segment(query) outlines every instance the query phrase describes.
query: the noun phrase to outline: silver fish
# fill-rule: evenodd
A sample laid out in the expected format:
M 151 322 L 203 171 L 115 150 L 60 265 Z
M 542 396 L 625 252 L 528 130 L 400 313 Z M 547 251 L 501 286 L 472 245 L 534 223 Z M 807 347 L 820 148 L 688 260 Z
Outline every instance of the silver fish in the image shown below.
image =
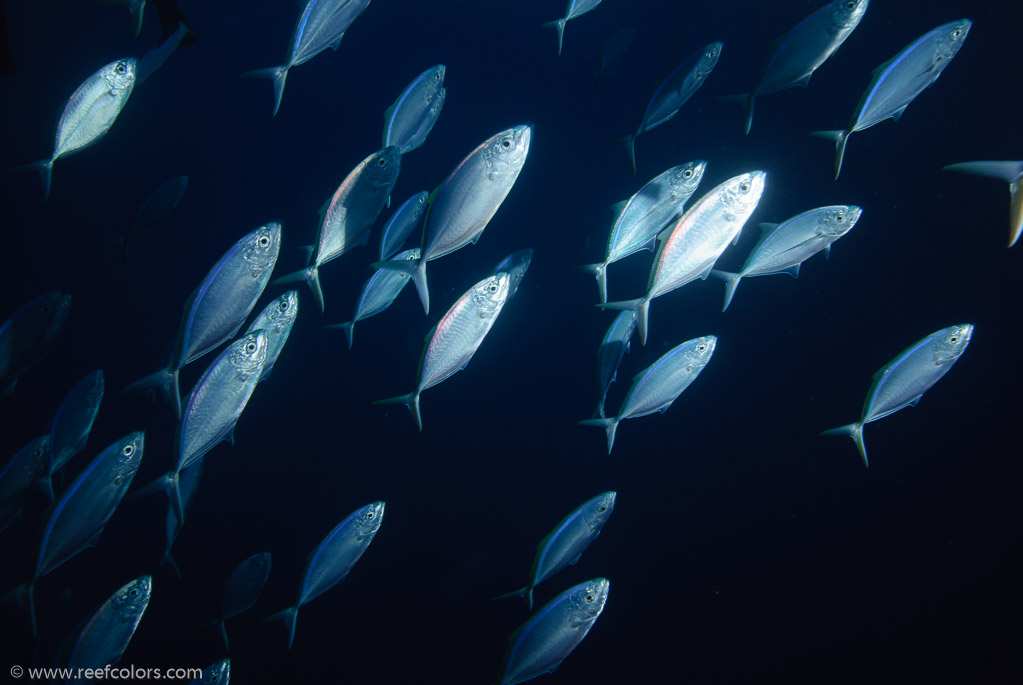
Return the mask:
M 766 223 L 760 224 L 763 233 L 761 239 L 754 247 L 739 273 L 712 270 L 710 275 L 723 280 L 727 283 L 722 311 L 727 310 L 739 282 L 742 278 L 782 273 L 797 277 L 801 263 L 821 251 L 829 256 L 831 244 L 843 236 L 855 225 L 862 213 L 861 207 L 837 205 L 817 208 L 800 214 L 780 224 Z
M 641 344 L 646 345 L 649 304 L 651 300 L 699 278 L 705 279 L 728 244 L 737 240 L 744 225 L 755 209 L 763 193 L 766 174 L 762 171 L 753 171 L 729 179 L 706 194 L 683 215 L 675 225 L 664 231 L 649 277 L 647 293 L 639 299 L 596 305 L 601 308 L 636 311 Z
M 195 496 L 202 473 L 204 464 L 204 460 L 199 460 L 181 472 L 179 480 L 179 487 L 182 504 L 182 516 L 185 517 L 190 509 Z M 177 577 L 181 579 L 181 573 L 172 555 L 172 547 L 183 526 L 183 521 L 179 521 L 173 506 L 168 501 L 168 508 L 165 520 L 165 550 L 160 564 L 166 563 L 171 567 Z M 129 499 L 135 498 L 134 493 Z
M 71 295 L 50 291 L 24 305 L 0 327 L 0 399 L 11 395 L 20 377 L 47 354 L 64 326 L 70 311 Z
M 289 650 L 293 642 L 298 611 L 303 606 L 332 588 L 344 579 L 372 542 L 381 525 L 386 502 L 378 501 L 360 508 L 341 521 L 312 552 L 306 566 L 297 602 L 292 606 L 268 617 L 264 621 L 280 618 L 284 619 L 288 632 L 288 644 Z
M 602 0 L 569 0 L 565 15 L 563 18 L 543 24 L 544 27 L 549 26 L 556 28 L 558 39 L 558 55 L 562 53 L 563 35 L 565 26 L 568 21 L 584 14 L 594 9 L 600 4 Z
M 385 311 L 401 293 L 411 277 L 409 273 L 380 267 L 364 284 L 351 321 L 344 323 L 324 326 L 325 329 L 339 329 L 345 332 L 348 343 L 348 350 L 352 348 L 355 323 Z M 392 257 L 395 261 L 406 260 L 413 261 L 419 259 L 420 248 L 412 248 Z
M 71 654 L 68 664 L 68 670 L 100 669 L 118 662 L 131 639 L 150 601 L 152 588 L 152 576 L 144 575 L 124 585 L 100 607 L 83 627 Z M 71 678 L 68 683 L 89 682 L 85 677 Z
M 730 97 L 742 104 L 745 110 L 745 134 L 749 134 L 752 122 L 754 101 L 757 96 L 777 92 L 797 85 L 805 88 L 814 72 L 836 51 L 861 22 L 869 4 L 869 0 L 833 0 L 807 17 L 776 42 L 771 56 L 764 67 L 757 84 L 751 93 Z
M 72 95 L 66 104 L 57 126 L 54 149 L 49 159 L 29 165 L 41 173 L 45 190 L 45 197 L 49 198 L 53 163 L 58 159 L 78 152 L 98 142 L 110 129 L 130 96 L 136 81 L 136 59 L 126 58 L 107 64 L 89 77 Z
M 635 149 L 635 139 L 641 134 L 671 120 L 688 100 L 703 84 L 718 62 L 723 46 L 719 41 L 706 46 L 677 67 L 655 90 L 648 103 L 636 132 L 621 139 L 628 151 L 633 172 L 636 173 Z
M 354 247 L 367 244 L 371 228 L 390 195 L 400 171 L 401 161 L 400 152 L 396 146 L 390 146 L 374 153 L 362 161 L 348 174 L 329 201 L 321 223 L 320 236 L 315 258 L 310 266 L 275 280 L 272 285 L 296 282 L 307 282 L 322 312 L 324 311 L 324 300 L 318 273 L 321 266 L 339 257 Z
M 232 572 L 226 580 L 222 600 L 222 613 L 218 622 L 225 648 L 229 648 L 225 624 L 226 620 L 251 609 L 256 603 L 266 583 L 271 570 L 271 556 L 269 552 L 262 552 L 251 556 L 241 562 Z
M 445 380 L 466 366 L 490 330 L 507 301 L 510 290 L 510 277 L 505 271 L 482 280 L 459 298 L 427 336 L 427 343 L 421 359 L 416 389 L 411 394 L 375 401 L 374 404 L 403 404 L 409 408 L 417 428 L 422 431 L 419 398 L 423 391 Z
M 601 398 L 594 415 L 605 419 L 605 411 L 604 407 L 608 390 L 610 386 L 616 379 L 617 370 L 624 356 L 630 349 L 630 340 L 636 328 L 637 322 L 636 312 L 628 310 L 624 310 L 619 312 L 605 334 L 598 352 L 601 394 Z
M 395 261 L 374 263 L 374 267 L 393 268 L 411 273 L 425 311 L 429 314 L 429 298 L 426 274 L 426 264 L 478 240 L 483 231 L 510 192 L 526 161 L 529 150 L 532 128 L 527 125 L 519 125 L 496 134 L 485 141 L 466 157 L 445 181 L 433 191 L 424 229 L 421 258 L 417 262 Z
M 52 487 L 52 475 L 65 466 L 71 458 L 84 449 L 103 397 L 105 384 L 102 369 L 91 373 L 76 384 L 62 402 L 51 424 L 50 437 L 50 462 L 48 471 L 42 484 L 51 502 L 54 498 Z
M 580 425 L 603 427 L 607 432 L 608 454 L 612 452 L 617 426 L 622 420 L 644 416 L 657 412 L 665 412 L 683 391 L 700 375 L 715 351 L 717 338 L 712 335 L 692 339 L 670 350 L 651 365 L 636 375 L 616 417 L 591 419 L 580 421 Z
M 18 520 L 21 510 L 22 500 L 36 482 L 48 472 L 49 436 L 45 435 L 37 438 L 21 449 L 0 469 L 0 534 L 13 523 Z
M 1023 229 L 1023 161 L 976 161 L 945 166 L 943 169 L 999 179 L 1009 183 L 1010 199 L 1010 233 L 1008 247 L 1012 247 L 1017 242 Z
M 274 117 L 278 111 L 282 97 L 288 71 L 292 68 L 308 61 L 328 48 L 337 49 L 345 32 L 370 3 L 370 0 L 308 0 L 296 24 L 289 46 L 289 52 L 285 64 L 279 66 L 247 72 L 248 76 L 272 78 L 274 83 Z
M 530 611 L 533 607 L 533 589 L 539 584 L 570 565 L 576 564 L 584 551 L 598 536 L 612 513 L 616 499 L 616 492 L 610 491 L 601 494 L 587 501 L 572 511 L 539 543 L 530 576 L 530 581 L 525 587 L 499 597 L 522 597 L 527 599 Z
M 421 191 L 408 199 L 392 214 L 383 228 L 380 246 L 380 261 L 389 260 L 399 251 L 424 214 L 428 206 L 429 191 Z
M 963 19 L 944 24 L 921 36 L 875 70 L 871 81 L 859 102 L 848 127 L 844 130 L 816 131 L 812 135 L 834 141 L 836 145 L 835 180 L 840 175 L 847 140 L 852 133 L 864 130 L 888 118 L 898 120 L 912 101 L 935 82 L 963 45 L 972 24 L 970 20 Z
M 178 383 L 178 375 L 181 368 L 216 348 L 236 335 L 261 295 L 275 266 L 280 247 L 281 225 L 274 221 L 249 233 L 234 244 L 213 267 L 186 303 L 170 365 L 126 387 L 125 392 L 155 387 L 169 389 L 176 416 L 181 417 L 180 393 Z
M 187 189 L 188 181 L 188 175 L 179 175 L 163 183 L 154 191 L 147 198 L 139 209 L 127 233 L 121 241 L 125 258 L 127 259 L 129 242 L 133 236 L 155 230 L 163 224 L 177 207 Z
M 200 678 L 192 680 L 190 685 L 227 685 L 230 681 L 230 659 L 226 658 L 212 664 L 203 670 Z
M 515 295 L 523 277 L 530 266 L 533 253 L 533 250 L 529 248 L 524 248 L 513 253 L 504 258 L 492 271 L 492 275 L 496 275 L 501 272 L 506 272 L 509 277 L 509 300 Z
M 862 431 L 864 425 L 880 419 L 909 406 L 916 406 L 923 394 L 942 378 L 958 360 L 970 343 L 974 328 L 973 324 L 959 324 L 935 332 L 918 341 L 898 355 L 875 374 L 859 421 L 822 432 L 821 435 L 846 435 L 854 440 L 865 466 L 869 467 Z
M 297 291 L 289 290 L 268 304 L 255 318 L 245 333 L 250 334 L 262 329 L 267 335 L 267 351 L 260 380 L 266 380 L 269 376 L 273 366 L 287 341 L 298 314 L 299 308 L 299 299 Z
M 604 578 L 597 578 L 570 588 L 558 595 L 539 610 L 509 637 L 509 648 L 504 660 L 499 685 L 515 685 L 555 670 L 586 636 L 603 610 L 609 591 L 609 581 Z
M 630 198 L 613 206 L 615 219 L 608 238 L 604 262 L 587 265 L 582 268 L 596 276 L 602 304 L 607 301 L 607 281 L 606 270 L 608 265 L 644 249 L 652 251 L 656 249 L 657 236 L 668 224 L 682 215 L 685 204 L 696 191 L 703 177 L 707 163 L 701 160 L 690 162 L 670 168 L 652 179 Z
M 445 65 L 436 65 L 419 75 L 405 89 L 384 114 L 385 121 L 382 147 L 393 145 L 399 146 L 401 155 L 414 150 L 422 145 L 438 119 L 445 100 L 446 90 L 443 86 L 446 69 Z

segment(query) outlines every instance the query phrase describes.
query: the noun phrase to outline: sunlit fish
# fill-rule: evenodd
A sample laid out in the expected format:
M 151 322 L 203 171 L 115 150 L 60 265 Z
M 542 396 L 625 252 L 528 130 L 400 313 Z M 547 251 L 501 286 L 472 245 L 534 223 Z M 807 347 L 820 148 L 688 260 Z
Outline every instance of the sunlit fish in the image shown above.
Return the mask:
M 408 273 L 380 267 L 365 283 L 360 294 L 352 319 L 344 323 L 324 326 L 325 329 L 343 330 L 347 338 L 348 350 L 352 348 L 355 323 L 385 311 L 401 293 L 412 276 Z M 392 257 L 395 261 L 406 260 L 413 261 L 419 259 L 420 248 L 412 248 Z
M 974 328 L 973 324 L 960 324 L 937 331 L 920 340 L 902 352 L 875 374 L 863 408 L 860 420 L 844 426 L 824 431 L 820 435 L 846 435 L 854 440 L 865 466 L 869 467 L 862 431 L 864 425 L 882 418 L 909 406 L 916 406 L 923 394 L 942 378 L 952 367 L 969 345 Z
M 688 100 L 703 84 L 716 65 L 722 50 L 722 43 L 716 42 L 706 46 L 677 67 L 655 90 L 648 103 L 636 132 L 621 139 L 628 151 L 633 172 L 636 173 L 635 148 L 635 139 L 641 134 L 671 120 Z
M 210 665 L 203 670 L 200 678 L 192 680 L 190 685 L 227 685 L 230 681 L 230 659 L 225 658 Z
M 712 357 L 716 346 L 716 337 L 711 335 L 690 340 L 670 350 L 650 366 L 635 376 L 631 387 L 615 417 L 590 419 L 578 422 L 582 425 L 603 427 L 606 431 L 609 455 L 612 449 L 618 424 L 623 420 L 666 411 L 680 394 L 698 377 Z
M 624 310 L 619 312 L 605 334 L 598 351 L 601 397 L 594 415 L 605 419 L 605 411 L 604 407 L 608 390 L 610 386 L 616 379 L 617 370 L 624 356 L 630 350 L 630 341 L 637 324 L 635 311 Z
M 52 476 L 67 464 L 69 460 L 84 448 L 102 400 L 105 384 L 102 369 L 91 373 L 76 384 L 62 402 L 51 424 L 50 437 L 50 464 L 42 483 L 44 491 L 53 502 Z
M 330 199 L 322 219 L 319 241 L 313 263 L 308 267 L 275 280 L 274 285 L 301 281 L 308 284 L 322 312 L 324 311 L 324 300 L 318 273 L 321 266 L 337 258 L 354 247 L 367 244 L 371 228 L 390 195 L 400 171 L 401 161 L 400 152 L 396 146 L 390 146 L 374 153 L 358 164 L 346 177 Z
M 443 86 L 446 69 L 444 65 L 437 65 L 420 74 L 404 90 L 384 114 L 383 148 L 394 144 L 399 147 L 401 155 L 414 150 L 422 145 L 438 119 L 445 100 L 446 90 Z
M 600 4 L 602 0 L 569 0 L 565 15 L 563 18 L 543 24 L 543 26 L 550 26 L 556 28 L 558 39 L 558 55 L 562 53 L 563 35 L 566 23 L 570 20 L 580 16 L 594 9 Z
M 530 582 L 523 588 L 499 597 L 521 597 L 527 600 L 530 611 L 533 607 L 533 589 L 539 584 L 570 565 L 576 564 L 584 551 L 598 536 L 613 511 L 617 492 L 609 491 L 587 501 L 568 514 L 537 546 L 537 552 L 530 575 Z
M 429 193 L 428 191 L 421 191 L 408 199 L 392 214 L 383 228 L 380 246 L 380 260 L 388 260 L 398 253 L 408 237 L 418 224 L 427 209 Z
M 427 343 L 421 359 L 416 389 L 407 395 L 375 401 L 374 404 L 403 404 L 409 408 L 416 426 L 421 432 L 422 426 L 419 403 L 419 397 L 423 391 L 445 380 L 466 366 L 492 327 L 508 298 L 510 290 L 510 277 L 505 271 L 483 279 L 459 298 L 427 336 Z
M 0 398 L 10 396 L 21 375 L 44 357 L 50 349 L 64 326 L 70 310 L 71 296 L 55 291 L 50 291 L 24 305 L 0 326 Z
M 838 205 L 818 208 L 800 214 L 780 224 L 766 223 L 759 224 L 763 232 L 760 240 L 754 247 L 739 273 L 734 273 L 718 270 L 711 271 L 711 275 L 726 281 L 726 288 L 722 311 L 727 309 L 742 278 L 747 277 L 785 273 L 797 278 L 801 263 L 821 251 L 829 256 L 831 244 L 847 233 L 857 223 L 862 211 L 859 207 Z
M 187 301 L 171 361 L 169 366 L 128 386 L 125 390 L 130 391 L 155 387 L 168 389 L 177 417 L 181 416 L 180 392 L 178 385 L 179 370 L 236 335 L 261 295 L 274 268 L 280 248 L 281 228 L 280 223 L 272 222 L 249 233 L 234 244 L 213 267 Z
M 139 209 L 127 233 L 121 241 L 125 258 L 127 259 L 129 241 L 135 236 L 155 230 L 164 224 L 171 214 L 177 207 L 187 189 L 188 181 L 188 175 L 179 175 L 163 183 L 154 191 L 147 198 Z
M 609 591 L 609 581 L 604 578 L 597 578 L 570 588 L 558 595 L 539 610 L 509 637 L 509 648 L 504 660 L 499 685 L 515 685 L 555 670 L 561 663 L 583 640 L 603 610 Z
M 888 118 L 898 120 L 909 104 L 927 88 L 935 82 L 962 46 L 972 24 L 967 18 L 942 25 L 915 40 L 891 59 L 875 69 L 872 79 L 855 110 L 851 122 L 845 130 L 817 131 L 811 135 L 832 140 L 836 143 L 835 178 L 839 176 L 848 138 L 852 133 L 864 130 Z
M 705 279 L 726 247 L 737 240 L 744 225 L 755 209 L 763 193 L 766 174 L 762 171 L 754 171 L 731 178 L 710 191 L 695 204 L 671 227 L 665 230 L 649 276 L 647 293 L 640 299 L 596 305 L 602 308 L 629 310 L 637 312 L 640 343 L 646 345 L 649 304 L 652 299 L 700 278 Z
M 515 252 L 501 260 L 493 270 L 491 275 L 496 275 L 501 272 L 506 272 L 509 277 L 509 292 L 508 297 L 509 301 L 515 295 L 523 277 L 530 266 L 533 253 L 533 249 L 525 248 Z
M 108 132 L 130 96 L 136 81 L 136 59 L 126 58 L 107 64 L 88 78 L 72 95 L 66 104 L 57 126 L 54 149 L 49 159 L 29 165 L 39 171 L 42 176 L 46 198 L 50 195 L 52 168 L 57 159 L 71 155 L 96 143 Z
M 870 0 L 833 0 L 807 17 L 776 42 L 772 54 L 765 65 L 756 86 L 751 93 L 729 97 L 743 104 L 745 111 L 745 132 L 748 136 L 752 124 L 754 101 L 757 96 L 780 91 L 797 85 L 805 88 L 814 72 L 837 50 L 859 24 L 867 9 Z
M 21 449 L 0 469 L 0 533 L 19 519 L 22 506 L 22 501 L 39 479 L 46 476 L 49 460 L 49 436 L 45 435 L 37 438 Z
M 274 116 L 279 108 L 288 72 L 292 67 L 305 63 L 328 48 L 337 50 L 344 33 L 369 4 L 371 0 L 308 0 L 299 18 L 289 45 L 289 52 L 284 65 L 247 72 L 250 76 L 271 78 L 274 82 Z
M 232 572 L 226 580 L 222 600 L 222 612 L 218 622 L 225 649 L 229 648 L 225 624 L 226 620 L 251 609 L 256 603 L 266 583 L 271 570 L 271 556 L 269 552 L 262 552 L 253 555 L 242 561 Z
M 944 167 L 944 169 L 999 179 L 1009 183 L 1010 199 L 1010 233 L 1008 246 L 1012 247 L 1016 242 L 1023 231 L 1023 161 L 978 161 L 954 164 Z
M 378 531 L 384 514 L 385 502 L 378 501 L 358 509 L 340 522 L 312 552 L 306 565 L 297 603 L 263 620 L 282 618 L 285 622 L 288 633 L 288 645 L 290 650 L 294 638 L 297 615 L 300 608 L 341 582 L 366 550 Z
M 652 179 L 630 198 L 613 206 L 615 219 L 608 238 L 604 262 L 587 265 L 582 268 L 596 276 L 602 304 L 607 301 L 607 279 L 606 272 L 608 265 L 644 249 L 652 251 L 656 250 L 657 236 L 668 224 L 682 215 L 685 204 L 696 191 L 703 177 L 706 166 L 705 161 L 694 161 L 670 168 Z
M 270 373 L 288 338 L 298 314 L 299 304 L 299 299 L 297 291 L 289 290 L 268 304 L 255 318 L 245 334 L 251 334 L 261 330 L 265 332 L 267 339 L 267 351 L 260 380 L 264 380 L 269 377 Z
M 127 647 L 150 601 L 152 588 L 152 578 L 147 574 L 124 585 L 99 608 L 83 627 L 71 653 L 67 668 L 73 672 L 89 669 L 102 669 L 106 666 L 116 664 Z M 84 677 L 70 678 L 69 683 L 85 683 L 90 681 Z
M 527 125 L 520 125 L 501 132 L 486 140 L 465 158 L 445 181 L 433 191 L 425 224 L 421 256 L 418 261 L 394 261 L 375 263 L 375 267 L 393 268 L 411 273 L 425 311 L 429 314 L 429 297 L 426 276 L 426 264 L 478 240 L 483 231 L 510 192 L 526 161 L 529 149 L 532 129 Z

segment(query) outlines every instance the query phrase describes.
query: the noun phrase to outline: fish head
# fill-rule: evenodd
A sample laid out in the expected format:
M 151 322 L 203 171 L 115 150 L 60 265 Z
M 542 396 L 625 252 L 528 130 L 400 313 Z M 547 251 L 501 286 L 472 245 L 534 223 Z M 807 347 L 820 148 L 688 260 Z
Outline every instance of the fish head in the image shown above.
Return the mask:
M 401 167 L 401 152 L 399 146 L 391 145 L 375 152 L 363 162 L 364 166 L 364 172 L 369 179 L 373 187 L 387 190 L 388 194 L 396 181 Z
M 95 407 L 100 403 L 105 389 L 104 375 L 102 370 L 96 370 L 82 380 L 83 397 L 89 407 Z
M 703 72 L 704 77 L 712 71 L 716 65 L 720 57 L 723 47 L 722 42 L 715 42 L 707 45 L 699 59 L 699 67 Z
M 816 235 L 838 238 L 842 236 L 854 226 L 862 213 L 862 209 L 857 206 L 832 206 L 818 216 Z
M 102 77 L 109 88 L 113 91 L 132 89 L 135 84 L 137 69 L 137 62 L 135 58 L 126 58 L 118 60 L 107 65 L 102 70 Z
M 264 552 L 256 554 L 252 558 L 252 564 L 253 568 L 257 569 L 264 574 L 269 574 L 271 566 L 271 554 L 268 552 Z
M 688 369 L 690 370 L 702 368 L 709 362 L 715 350 L 717 338 L 713 335 L 709 335 L 694 339 L 685 344 L 684 352 Z
M 614 508 L 616 497 L 616 491 L 609 491 L 597 496 L 587 503 L 587 512 L 591 530 L 600 530 L 609 518 Z
M 116 612 L 117 619 L 122 623 L 135 623 L 140 615 L 145 611 L 151 597 L 152 581 L 152 575 L 145 575 L 131 581 L 120 588 L 112 599 Z
M 521 279 L 530 266 L 533 250 L 529 248 L 526 248 L 515 252 L 503 259 L 495 269 L 493 273 L 504 272 L 508 272 L 513 284 L 521 280 Z
M 233 343 L 230 348 L 231 362 L 243 380 L 254 374 L 258 376 L 262 373 L 262 368 L 266 358 L 268 343 L 267 334 L 263 328 L 249 333 Z
M 706 167 L 706 162 L 702 160 L 697 160 L 686 163 L 675 168 L 669 178 L 669 186 L 673 195 L 687 198 L 691 197 L 698 187 L 703 177 Z
M 572 588 L 569 600 L 571 602 L 573 622 L 580 622 L 593 620 L 601 613 L 607 598 L 609 589 L 609 581 L 605 578 L 597 578 Z
M 411 248 L 396 255 L 392 259 L 395 261 L 415 261 L 420 260 L 421 248 Z
M 277 222 L 271 222 L 251 232 L 243 239 L 244 243 L 243 257 L 249 268 L 251 276 L 255 279 L 261 279 L 271 271 L 276 262 L 279 253 L 281 233 L 281 224 Z
M 528 153 L 531 139 L 532 126 L 528 125 L 518 125 L 497 134 L 484 143 L 483 158 L 487 166 L 489 176 L 498 176 L 510 172 L 517 173 L 523 164 Z
M 471 291 L 471 298 L 481 318 L 491 318 L 499 312 L 504 303 L 508 299 L 511 279 L 508 272 L 501 271 L 476 284 Z
M 437 91 L 442 88 L 446 73 L 446 66 L 441 64 L 442 65 L 437 65 L 427 71 L 427 80 L 430 85 L 430 91 Z
M 137 431 L 126 436 L 109 448 L 117 451 L 113 463 L 113 483 L 119 486 L 126 481 L 130 483 L 139 467 L 143 453 L 144 441 L 144 432 Z
M 953 362 L 963 353 L 970 342 L 974 328 L 973 324 L 960 324 L 941 330 L 933 335 L 933 347 L 935 364 L 940 366 Z
M 937 45 L 934 58 L 935 66 L 940 65 L 942 61 L 947 61 L 954 57 L 962 46 L 972 25 L 971 21 L 967 19 L 963 19 L 947 23 L 938 29 Z
M 729 179 L 718 188 L 719 200 L 728 209 L 728 217 L 731 221 L 740 216 L 748 217 L 758 204 L 764 189 L 766 173 L 762 171 L 753 171 Z
M 866 11 L 869 4 L 869 0 L 839 0 L 834 2 L 831 12 L 831 31 L 834 32 L 840 30 L 853 28 L 858 25 Z
M 360 539 L 371 537 L 378 531 L 382 521 L 386 502 L 378 501 L 364 507 L 353 515 L 351 524 L 357 532 L 357 537 Z
M 218 685 L 229 682 L 230 674 L 230 659 L 225 658 L 204 670 L 202 681 L 203 684 Z
M 276 332 L 281 332 L 291 327 L 298 315 L 299 299 L 297 290 L 289 290 L 274 301 L 267 309 L 267 319 L 269 323 L 269 327 Z

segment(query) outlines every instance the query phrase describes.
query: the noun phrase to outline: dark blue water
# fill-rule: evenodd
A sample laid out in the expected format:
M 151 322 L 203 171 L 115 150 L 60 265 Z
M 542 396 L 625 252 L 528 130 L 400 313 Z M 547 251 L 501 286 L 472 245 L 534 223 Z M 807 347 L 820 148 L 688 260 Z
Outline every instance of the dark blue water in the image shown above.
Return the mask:
M 104 369 L 108 390 L 87 448 L 69 465 L 69 479 L 105 446 L 134 429 L 147 431 L 139 486 L 169 469 L 176 423 L 168 406 L 119 389 L 158 368 L 190 292 L 233 241 L 270 219 L 284 223 L 278 275 L 303 266 L 298 246 L 314 242 L 317 210 L 351 169 L 380 145 L 382 114 L 411 79 L 433 64 L 447 64 L 446 107 L 425 146 L 405 156 L 394 203 L 435 186 L 482 140 L 519 122 L 535 125 L 524 173 L 478 243 L 429 265 L 433 312 L 426 318 L 411 288 L 388 311 L 356 325 L 354 349 L 321 325 L 348 320 L 377 248 L 358 249 L 323 268 L 326 315 L 302 289 L 301 315 L 269 381 L 259 386 L 237 427 L 235 445 L 212 450 L 193 509 L 173 551 L 184 579 L 161 567 L 166 498 L 123 502 L 98 544 L 37 583 L 40 617 L 67 586 L 76 623 L 132 577 L 154 572 L 153 599 L 122 662 L 142 666 L 204 666 L 226 655 L 214 628 L 222 582 L 240 560 L 264 549 L 273 554 L 273 571 L 257 608 L 229 623 L 234 682 L 496 682 L 508 635 L 529 616 L 523 603 L 490 599 L 525 584 L 536 544 L 569 510 L 605 489 L 618 491 L 617 511 L 580 563 L 538 587 L 538 603 L 589 577 L 612 580 L 607 607 L 586 640 L 547 682 L 1016 682 L 1018 667 L 1023 469 L 1017 446 L 1022 246 L 1008 251 L 1006 184 L 940 171 L 945 164 L 981 159 L 1019 159 L 1018 10 L 999 0 L 873 2 L 861 26 L 803 89 L 758 98 L 752 133 L 744 138 L 740 110 L 714 97 L 751 89 L 774 40 L 817 7 L 819 2 L 606 3 L 568 25 L 560 58 L 553 31 L 538 26 L 561 15 L 565 3 L 374 1 L 333 51 L 293 69 L 275 119 L 269 81 L 238 78 L 243 71 L 281 64 L 299 9 L 297 3 L 180 2 L 201 35 L 135 90 L 109 134 L 97 146 L 55 163 L 50 201 L 31 172 L 4 176 L 0 319 L 47 289 L 73 294 L 69 325 L 47 358 L 23 377 L 11 402 L 0 406 L 0 459 L 45 431 L 64 393 L 91 369 Z M 633 375 L 683 340 L 710 333 L 719 337 L 713 362 L 667 413 L 624 422 L 610 457 L 601 431 L 578 426 L 597 402 L 596 349 L 614 315 L 596 310 L 596 283 L 570 267 L 600 260 L 612 218 L 609 208 L 669 166 L 693 159 L 709 161 L 703 191 L 745 170 L 767 170 L 767 191 L 738 245 L 718 265 L 736 270 L 755 241 L 756 222 L 777 222 L 815 206 L 845 202 L 865 208 L 858 225 L 799 275 L 744 280 L 728 313 L 721 314 L 722 282 L 698 282 L 653 301 L 647 346 L 633 345 L 607 401 L 616 410 Z M 69 94 L 100 65 L 150 49 L 161 36 L 155 13 L 133 43 L 126 9 L 85 2 L 6 3 L 15 74 L 2 76 L 3 169 L 49 156 L 57 119 Z M 402 407 L 370 404 L 413 389 L 424 336 L 452 302 L 507 254 L 524 246 L 536 250 L 532 268 L 467 369 L 422 395 L 423 434 Z M 845 126 L 874 69 L 923 32 L 966 15 L 975 22 L 965 45 L 942 76 L 901 117 L 851 137 L 840 181 L 832 181 L 833 146 L 807 133 Z M 819 431 L 856 420 L 874 372 L 923 335 L 962 321 L 977 325 L 970 349 L 917 406 L 867 427 L 868 471 L 850 440 L 818 437 Z M 349 512 L 378 498 L 388 502 L 381 532 L 346 581 L 301 610 L 291 651 L 282 626 L 258 620 L 295 602 L 307 553 Z M 635 177 L 623 147 L 607 142 L 634 130 L 652 87 L 695 50 L 716 39 L 724 42 L 723 58 L 706 84 L 672 122 L 639 137 Z M 165 229 L 137 238 L 127 263 L 111 240 L 124 234 L 140 202 L 161 182 L 183 172 L 191 178 L 184 200 Z M 0 594 L 29 576 L 44 504 L 35 498 L 21 523 L 0 535 Z M 31 660 L 33 644 L 23 612 L 4 609 L 0 673 Z M 594 97 L 592 76 L 603 42 L 622 26 L 635 27 L 638 39 Z M 651 257 L 647 252 L 610 267 L 610 300 L 640 297 Z M 200 376 L 212 355 L 182 371 L 184 390 Z M 256 309 L 284 290 L 273 286 Z

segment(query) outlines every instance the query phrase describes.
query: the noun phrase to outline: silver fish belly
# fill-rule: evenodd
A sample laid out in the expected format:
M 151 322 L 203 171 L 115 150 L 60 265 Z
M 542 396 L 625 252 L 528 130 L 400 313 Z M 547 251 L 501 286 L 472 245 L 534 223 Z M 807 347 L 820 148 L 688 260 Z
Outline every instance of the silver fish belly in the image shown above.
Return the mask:
M 146 575 L 129 582 L 119 589 L 101 606 L 83 627 L 69 659 L 68 668 L 73 672 L 78 669 L 100 669 L 118 662 L 132 637 L 150 601 L 152 586 L 152 576 Z M 84 678 L 77 678 L 67 682 L 89 682 Z
M 382 147 L 393 145 L 399 146 L 401 155 L 414 150 L 422 145 L 438 119 L 444 103 L 446 90 L 443 86 L 446 69 L 444 65 L 437 65 L 417 76 L 384 114 L 385 122 Z
M 379 256 L 381 261 L 390 259 L 401 250 L 403 244 L 418 224 L 428 207 L 427 200 L 429 196 L 429 191 L 421 191 L 404 202 L 389 218 L 382 231 Z

